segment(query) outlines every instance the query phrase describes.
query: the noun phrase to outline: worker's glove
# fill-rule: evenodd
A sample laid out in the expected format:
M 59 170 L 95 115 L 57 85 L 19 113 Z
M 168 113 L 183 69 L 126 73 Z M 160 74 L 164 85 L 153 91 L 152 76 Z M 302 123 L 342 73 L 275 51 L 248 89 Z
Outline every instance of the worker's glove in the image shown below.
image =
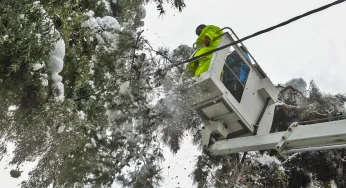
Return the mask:
M 208 47 L 210 44 L 210 38 L 209 37 L 205 37 L 204 41 L 204 45 Z

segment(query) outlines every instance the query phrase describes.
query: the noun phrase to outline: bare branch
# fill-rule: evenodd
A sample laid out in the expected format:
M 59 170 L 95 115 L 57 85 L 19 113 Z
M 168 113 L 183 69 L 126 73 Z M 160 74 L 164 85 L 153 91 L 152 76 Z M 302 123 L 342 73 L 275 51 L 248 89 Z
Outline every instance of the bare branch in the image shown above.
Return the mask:
M 289 85 L 285 87 L 281 86 L 276 86 L 279 87 L 283 88 L 280 92 L 279 94 L 281 94 L 286 91 L 288 90 L 292 90 L 291 91 L 299 93 L 304 99 L 306 98 L 301 91 L 297 90 L 297 89 L 290 85 Z
M 162 57 L 166 60 L 172 63 L 173 63 L 175 62 L 166 55 L 159 51 L 154 49 L 147 40 L 143 41 L 148 45 L 150 49 L 148 50 L 156 52 L 156 54 L 161 56 Z

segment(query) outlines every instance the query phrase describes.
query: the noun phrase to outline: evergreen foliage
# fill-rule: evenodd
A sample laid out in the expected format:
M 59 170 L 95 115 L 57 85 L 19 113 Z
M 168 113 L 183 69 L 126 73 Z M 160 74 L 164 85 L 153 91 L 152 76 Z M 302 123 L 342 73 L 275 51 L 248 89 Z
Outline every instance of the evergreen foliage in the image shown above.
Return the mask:
M 22 187 L 72 187 L 90 185 L 94 187 L 109 187 L 116 181 L 125 186 L 149 187 L 162 182 L 161 169 L 158 162 L 163 160 L 162 152 L 157 138 L 152 133 L 157 132 L 156 118 L 151 115 L 153 110 L 148 103 L 151 89 L 144 76 L 150 71 L 158 69 L 145 58 L 137 60 L 139 53 L 143 53 L 144 43 L 137 33 L 139 27 L 143 25 L 142 19 L 146 16 L 141 1 L 78 1 L 74 0 L 62 1 L 15 1 L 5 0 L 0 3 L 0 76 L 0 115 L 1 155 L 6 154 L 6 143 L 11 142 L 15 144 L 14 157 L 10 163 L 19 166 L 25 162 L 38 160 L 38 165 L 30 174 L 29 179 L 22 183 Z M 51 70 L 52 62 L 51 53 L 57 48 L 55 42 L 63 40 L 65 47 L 57 49 L 64 54 L 62 72 L 58 72 L 62 78 L 64 93 L 54 85 L 56 77 Z M 134 62 L 141 63 L 142 76 L 138 79 L 138 73 L 133 70 Z M 56 93 L 64 94 L 62 100 L 57 100 Z M 10 171 L 13 177 L 18 176 L 18 171 Z M 178 9 L 181 4 L 176 4 Z

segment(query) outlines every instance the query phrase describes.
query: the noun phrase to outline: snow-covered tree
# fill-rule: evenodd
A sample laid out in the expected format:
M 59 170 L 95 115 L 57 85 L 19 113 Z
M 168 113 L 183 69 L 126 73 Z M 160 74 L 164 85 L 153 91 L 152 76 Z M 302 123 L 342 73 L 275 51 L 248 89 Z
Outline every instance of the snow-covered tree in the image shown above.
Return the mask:
M 38 165 L 30 174 L 29 179 L 22 183 L 22 187 L 69 187 L 90 185 L 93 187 L 110 186 L 115 182 L 134 187 L 150 187 L 161 182 L 159 162 L 163 158 L 156 134 L 158 134 L 155 115 L 152 108 L 149 104 L 150 94 L 157 80 L 153 79 L 161 65 L 153 64 L 146 56 L 145 41 L 139 28 L 144 24 L 145 10 L 143 6 L 144 1 L 108 0 L 92 1 L 88 0 L 80 1 L 71 0 L 65 1 L 17 1 L 3 0 L 0 5 L 0 46 L 2 50 L 0 54 L 0 117 L 1 155 L 6 154 L 6 143 L 11 142 L 15 144 L 14 157 L 11 162 L 19 167 L 26 161 L 38 160 Z M 183 5 L 172 1 L 179 10 Z
M 345 167 L 344 160 L 346 156 L 346 149 L 338 149 L 340 150 L 319 151 L 300 153 L 294 154 L 282 163 L 288 177 L 288 185 L 291 187 L 305 187 L 313 185 L 324 187 L 332 186 L 333 183 L 339 187 L 346 187 L 345 178 L 345 171 L 343 170 Z M 297 92 L 294 95 L 302 101 L 305 101 L 299 105 L 289 105 L 282 103 L 277 105 L 272 128 L 281 131 L 286 130 L 293 121 L 300 122 L 326 118 L 335 117 L 340 117 L 345 116 L 345 95 L 339 94 L 334 95 L 322 93 L 313 80 L 311 81 L 307 93 L 306 97 Z M 298 90 L 298 88 L 293 87 L 289 90 Z M 284 98 L 280 99 L 285 102 Z M 308 124 L 304 126 L 309 126 Z

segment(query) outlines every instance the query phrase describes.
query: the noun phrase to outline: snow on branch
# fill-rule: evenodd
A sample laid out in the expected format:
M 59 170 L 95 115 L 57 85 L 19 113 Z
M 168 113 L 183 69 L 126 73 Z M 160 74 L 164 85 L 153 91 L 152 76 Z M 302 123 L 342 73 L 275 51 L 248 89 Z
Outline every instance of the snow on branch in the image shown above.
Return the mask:
M 50 69 L 51 75 L 51 79 L 53 82 L 52 87 L 53 85 L 53 93 L 55 98 L 59 101 L 65 100 L 64 99 L 64 85 L 62 82 L 62 78 L 59 74 L 63 69 L 64 64 L 65 48 L 65 43 L 63 39 L 61 38 L 60 33 L 54 26 L 54 22 L 50 19 L 48 14 L 41 5 L 39 1 L 35 1 L 33 6 L 37 6 L 40 10 L 41 12 L 44 16 L 44 22 L 52 27 L 49 28 L 49 33 L 57 40 L 54 44 L 54 47 L 50 54 L 49 71 Z
M 88 20 L 82 23 L 82 27 L 87 27 L 91 29 L 93 34 L 95 35 L 95 37 L 100 44 L 109 44 L 110 47 L 105 47 L 105 50 L 108 51 L 116 50 L 117 48 L 118 39 L 119 37 L 117 32 L 115 31 L 120 31 L 121 29 L 119 22 L 113 17 L 111 16 L 98 17 L 94 17 L 95 13 L 91 10 L 85 14 L 90 17 Z

